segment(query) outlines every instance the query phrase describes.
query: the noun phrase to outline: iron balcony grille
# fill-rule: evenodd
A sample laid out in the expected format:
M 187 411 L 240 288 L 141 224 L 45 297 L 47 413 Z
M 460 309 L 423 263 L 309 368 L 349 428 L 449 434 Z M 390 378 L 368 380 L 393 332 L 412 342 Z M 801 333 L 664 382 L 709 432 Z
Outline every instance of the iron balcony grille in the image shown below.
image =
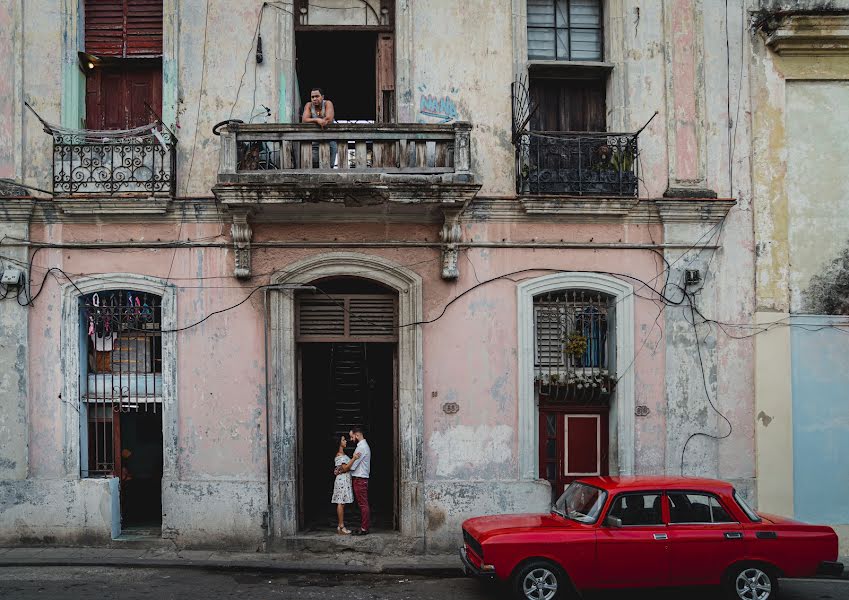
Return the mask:
M 83 133 L 69 132 L 53 131 L 53 188 L 56 195 L 133 193 L 174 195 L 176 188 L 176 140 L 166 131 L 123 137 L 98 137 Z
M 121 444 L 120 414 L 133 411 L 154 412 L 161 410 L 162 370 L 161 298 L 157 295 L 127 290 L 109 290 L 86 295 L 82 298 L 80 313 L 82 333 L 80 343 L 86 350 L 82 355 L 80 370 L 80 400 L 81 414 L 87 426 L 87 440 L 81 444 L 83 477 L 119 476 Z
M 608 404 L 615 383 L 612 377 L 611 359 L 614 354 L 614 337 L 611 331 L 612 315 L 609 311 L 610 298 L 600 293 L 582 290 L 566 290 L 538 296 L 534 300 L 535 366 L 535 381 L 541 404 L 562 403 L 577 405 Z
M 522 194 L 543 194 L 636 197 L 638 193 L 638 156 L 637 135 L 624 133 L 567 132 L 540 132 L 524 131 L 517 134 L 516 143 L 516 167 L 517 193 Z

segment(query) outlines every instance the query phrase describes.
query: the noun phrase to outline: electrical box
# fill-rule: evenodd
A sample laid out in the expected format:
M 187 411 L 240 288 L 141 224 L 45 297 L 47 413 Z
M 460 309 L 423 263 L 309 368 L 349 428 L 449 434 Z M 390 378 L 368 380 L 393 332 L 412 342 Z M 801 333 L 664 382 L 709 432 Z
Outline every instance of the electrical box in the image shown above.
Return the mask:
M 22 277 L 22 271 L 19 269 L 11 267 L 6 267 L 3 271 L 0 281 L 3 285 L 12 286 L 16 286 L 21 285 Z
M 685 286 L 691 286 L 698 285 L 701 281 L 701 272 L 697 269 L 686 269 L 685 272 Z

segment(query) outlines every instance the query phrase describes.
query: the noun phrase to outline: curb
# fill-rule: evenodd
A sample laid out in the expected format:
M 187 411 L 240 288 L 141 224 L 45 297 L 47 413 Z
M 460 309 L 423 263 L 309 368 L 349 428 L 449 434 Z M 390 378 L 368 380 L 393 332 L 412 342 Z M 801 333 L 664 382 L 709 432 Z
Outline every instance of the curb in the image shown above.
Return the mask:
M 354 575 L 358 574 L 439 577 L 463 577 L 463 572 L 460 566 L 387 564 L 378 566 L 374 565 L 347 565 L 320 563 L 309 564 L 290 562 L 261 562 L 197 561 L 188 560 L 180 561 L 150 559 L 94 560 L 89 559 L 73 560 L 46 559 L 42 560 L 23 558 L 19 560 L 8 560 L 0 561 L 0 568 L 9 567 L 103 567 L 196 569 L 232 572 L 246 572 L 253 571 L 274 573 L 335 574 Z

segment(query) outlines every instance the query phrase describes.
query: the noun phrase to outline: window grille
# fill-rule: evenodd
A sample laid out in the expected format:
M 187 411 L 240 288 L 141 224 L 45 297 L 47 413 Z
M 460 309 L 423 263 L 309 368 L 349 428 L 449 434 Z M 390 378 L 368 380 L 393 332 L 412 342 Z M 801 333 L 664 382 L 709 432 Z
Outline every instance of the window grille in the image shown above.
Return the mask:
M 535 362 L 535 382 L 544 396 L 575 402 L 587 401 L 591 404 L 608 399 L 614 383 L 611 377 L 611 350 L 613 339 L 611 328 L 610 298 L 600 293 L 582 290 L 566 290 L 537 296 L 534 300 Z
M 87 442 L 81 443 L 83 476 L 91 477 L 120 475 L 120 414 L 132 411 L 160 411 L 162 361 L 161 298 L 157 295 L 129 290 L 107 290 L 86 295 L 81 300 L 80 314 L 81 324 L 81 351 L 80 380 L 81 408 Z
M 532 60 L 589 61 L 603 61 L 603 45 L 602 8 L 600 0 L 527 0 L 528 58 Z

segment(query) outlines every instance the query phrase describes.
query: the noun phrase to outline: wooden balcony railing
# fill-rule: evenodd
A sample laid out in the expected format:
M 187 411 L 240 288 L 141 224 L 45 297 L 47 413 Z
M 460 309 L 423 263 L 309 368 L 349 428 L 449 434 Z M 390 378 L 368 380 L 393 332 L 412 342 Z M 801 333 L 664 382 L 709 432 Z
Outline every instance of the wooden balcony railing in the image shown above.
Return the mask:
M 318 175 L 334 179 L 342 179 L 353 176 L 395 174 L 418 175 L 455 175 L 457 181 L 470 180 L 470 123 L 436 124 L 334 124 L 322 130 L 312 124 L 252 124 L 230 123 L 221 130 L 219 182 L 230 182 L 247 178 L 253 181 L 264 179 L 263 175 Z

